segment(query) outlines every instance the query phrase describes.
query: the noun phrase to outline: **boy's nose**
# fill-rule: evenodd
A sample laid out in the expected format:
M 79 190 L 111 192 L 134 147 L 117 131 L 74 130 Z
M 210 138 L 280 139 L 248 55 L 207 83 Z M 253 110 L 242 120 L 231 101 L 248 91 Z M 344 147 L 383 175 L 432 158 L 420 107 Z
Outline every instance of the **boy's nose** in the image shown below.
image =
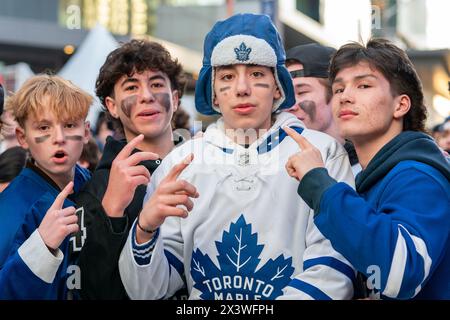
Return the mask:
M 237 95 L 240 96 L 250 95 L 251 91 L 250 84 L 247 78 L 246 77 L 241 75 L 242 76 L 238 76 L 237 83 L 236 87 Z
M 152 91 L 151 91 L 150 87 L 146 86 L 143 86 L 143 88 L 141 92 L 141 100 L 144 102 L 151 102 L 155 101 L 155 98 Z
M 55 129 L 54 135 L 54 139 L 55 143 L 59 143 L 58 144 L 66 142 L 65 141 L 65 134 L 63 129 L 62 126 L 56 126 Z

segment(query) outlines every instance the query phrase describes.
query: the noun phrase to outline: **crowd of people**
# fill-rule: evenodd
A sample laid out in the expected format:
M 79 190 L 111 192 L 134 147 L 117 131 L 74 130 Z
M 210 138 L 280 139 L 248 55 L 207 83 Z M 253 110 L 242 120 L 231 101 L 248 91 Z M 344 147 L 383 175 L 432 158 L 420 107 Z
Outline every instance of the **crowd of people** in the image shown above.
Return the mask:
M 173 299 L 280 300 L 407 299 L 450 299 L 450 157 L 450 119 L 434 128 L 432 137 L 425 128 L 426 114 L 421 79 L 404 51 L 385 39 L 370 39 L 366 44 L 348 43 L 336 50 L 319 44 L 300 45 L 285 51 L 279 33 L 267 15 L 238 14 L 215 24 L 205 38 L 203 64 L 195 87 L 195 107 L 204 116 L 220 115 L 202 134 L 189 139 L 175 133 L 177 128 L 188 129 L 188 117 L 180 107 L 186 81 L 181 64 L 160 43 L 144 40 L 130 40 L 111 52 L 99 71 L 95 91 L 104 108 L 93 131 L 86 119 L 93 97 L 66 80 L 54 75 L 38 75 L 28 79 L 17 92 L 9 93 L 3 106 L 3 90 L 0 86 L 2 148 L 0 158 L 0 299 Z

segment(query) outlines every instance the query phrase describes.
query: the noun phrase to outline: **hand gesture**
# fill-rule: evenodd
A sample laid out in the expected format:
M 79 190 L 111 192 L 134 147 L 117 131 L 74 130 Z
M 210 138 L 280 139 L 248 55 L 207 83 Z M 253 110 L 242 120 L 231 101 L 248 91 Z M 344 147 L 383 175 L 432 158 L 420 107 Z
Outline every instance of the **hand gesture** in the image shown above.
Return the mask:
M 64 202 L 68 195 L 72 193 L 73 182 L 69 182 L 63 190 L 58 195 L 52 205 L 48 210 L 41 223 L 38 229 L 39 234 L 48 248 L 52 251 L 56 250 L 60 246 L 63 241 L 69 234 L 77 232 L 79 228 L 77 223 L 79 219 L 75 213 L 76 209 L 72 206 L 62 209 Z
M 184 180 L 176 180 L 179 176 L 190 163 L 193 159 L 193 154 L 191 154 L 180 163 L 174 166 L 169 172 L 167 176 L 163 179 L 150 198 L 145 204 L 139 216 L 139 225 L 148 230 L 156 230 L 164 221 L 169 216 L 176 216 L 186 218 L 188 214 L 193 208 L 193 203 L 191 198 L 198 198 L 199 194 L 193 185 Z M 137 239 L 138 243 L 142 243 L 151 239 L 152 235 L 143 231 L 137 227 Z M 186 208 L 176 207 L 180 205 Z
M 303 178 L 306 173 L 315 168 L 324 167 L 323 160 L 320 151 L 316 148 L 306 139 L 301 135 L 291 128 L 286 127 L 282 129 L 297 143 L 301 150 L 297 153 L 291 156 L 285 166 L 288 174 L 299 181 Z
M 138 152 L 132 155 L 131 154 L 135 147 L 142 141 L 144 136 L 141 134 L 129 142 L 116 157 L 112 164 L 107 189 L 103 198 L 102 203 L 104 209 L 107 215 L 111 217 L 119 217 L 123 216 L 125 210 L 132 200 L 136 189 L 140 185 L 147 185 L 150 180 L 150 174 L 146 167 L 142 165 L 136 165 L 144 160 L 156 160 L 160 157 L 157 154 L 149 152 Z

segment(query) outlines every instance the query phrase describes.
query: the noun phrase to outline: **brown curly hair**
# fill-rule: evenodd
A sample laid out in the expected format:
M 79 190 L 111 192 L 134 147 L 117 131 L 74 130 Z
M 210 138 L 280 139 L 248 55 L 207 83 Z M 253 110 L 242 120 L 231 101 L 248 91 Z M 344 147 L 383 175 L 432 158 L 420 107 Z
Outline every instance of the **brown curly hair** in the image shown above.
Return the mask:
M 96 83 L 96 93 L 109 117 L 113 123 L 115 129 L 123 133 L 123 128 L 122 124 L 119 120 L 112 117 L 107 109 L 105 101 L 108 96 L 114 97 L 114 86 L 119 79 L 124 75 L 130 76 L 137 71 L 139 73 L 148 70 L 158 70 L 166 74 L 170 81 L 172 90 L 177 90 L 180 100 L 184 91 L 186 81 L 180 64 L 177 59 L 173 59 L 168 51 L 161 44 L 151 41 L 134 39 L 123 44 L 108 55 L 105 62 L 101 68 Z
M 371 39 L 365 46 L 359 43 L 353 42 L 342 46 L 335 54 L 332 59 L 330 67 L 330 81 L 332 84 L 340 70 L 356 65 L 361 62 L 368 62 L 369 65 L 380 71 L 390 84 L 391 94 L 393 97 L 404 94 L 408 96 L 411 100 L 411 107 L 407 114 L 403 117 L 403 131 L 409 130 L 426 132 L 425 123 L 427 116 L 427 109 L 424 103 L 422 84 L 418 75 L 412 63 L 405 52 L 386 39 Z

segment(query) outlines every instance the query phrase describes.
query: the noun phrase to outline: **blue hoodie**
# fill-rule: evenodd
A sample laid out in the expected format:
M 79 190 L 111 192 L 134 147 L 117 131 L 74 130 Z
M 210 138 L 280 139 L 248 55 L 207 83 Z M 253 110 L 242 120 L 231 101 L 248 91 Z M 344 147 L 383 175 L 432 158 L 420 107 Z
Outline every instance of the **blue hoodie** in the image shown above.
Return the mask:
M 28 162 L 27 166 L 0 195 L 0 248 L 0 299 L 47 299 L 66 298 L 67 288 L 66 289 L 67 268 L 69 264 L 69 241 L 67 237 L 60 247 L 60 255 L 56 258 L 49 252 L 36 232 L 44 216 L 61 190 L 48 176 L 32 164 Z M 75 169 L 74 186 L 74 192 L 78 192 L 82 186 L 90 177 L 89 172 L 77 165 Z M 74 204 L 70 199 L 66 199 L 63 207 L 73 206 Z M 22 245 L 31 242 L 27 240 L 33 240 L 33 245 Z M 48 263 L 54 264 L 48 269 Z
M 418 132 L 405 131 L 393 139 L 380 150 L 370 162 L 365 170 L 356 177 L 356 192 L 345 183 L 338 183 L 329 177 L 325 169 L 314 169 L 307 173 L 299 185 L 298 193 L 310 205 L 316 209 L 315 223 L 321 232 L 329 239 L 336 250 L 345 256 L 356 269 L 368 278 L 367 284 L 373 293 L 379 293 L 381 298 L 402 299 L 450 299 L 450 164 L 429 136 Z

